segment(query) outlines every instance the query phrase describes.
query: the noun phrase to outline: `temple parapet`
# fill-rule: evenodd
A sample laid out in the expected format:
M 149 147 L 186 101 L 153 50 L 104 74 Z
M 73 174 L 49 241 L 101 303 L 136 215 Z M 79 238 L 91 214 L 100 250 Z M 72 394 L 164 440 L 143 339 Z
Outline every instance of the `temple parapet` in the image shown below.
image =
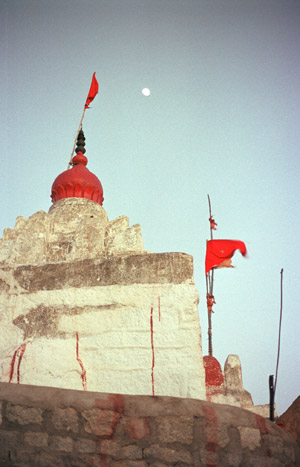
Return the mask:
M 129 226 L 128 216 L 122 216 L 109 222 L 106 212 L 102 206 L 90 200 L 81 198 L 65 198 L 57 202 L 50 208 L 49 213 L 40 210 L 28 219 L 21 216 L 17 218 L 14 229 L 5 229 L 0 244 L 0 264 L 37 264 L 54 263 L 113 255 L 115 256 L 132 253 L 143 253 L 144 251 L 141 229 L 140 225 Z

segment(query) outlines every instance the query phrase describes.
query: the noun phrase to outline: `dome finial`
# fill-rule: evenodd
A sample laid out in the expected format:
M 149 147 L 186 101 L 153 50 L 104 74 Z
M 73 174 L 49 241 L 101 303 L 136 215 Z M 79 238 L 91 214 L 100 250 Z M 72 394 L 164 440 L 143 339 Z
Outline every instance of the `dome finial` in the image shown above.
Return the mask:
M 88 160 L 85 155 L 84 155 L 86 151 L 85 146 L 85 137 L 81 126 L 80 132 L 79 130 L 76 146 L 77 145 L 75 152 L 77 152 L 76 153 L 72 160 L 72 165 L 73 167 L 78 164 L 82 164 L 87 165 Z
M 81 128 L 78 134 L 77 143 L 76 142 L 77 146 L 75 151 L 77 155 L 78 152 L 80 152 L 83 154 L 85 154 L 86 150 L 85 147 L 85 138 L 84 133 L 81 125 Z

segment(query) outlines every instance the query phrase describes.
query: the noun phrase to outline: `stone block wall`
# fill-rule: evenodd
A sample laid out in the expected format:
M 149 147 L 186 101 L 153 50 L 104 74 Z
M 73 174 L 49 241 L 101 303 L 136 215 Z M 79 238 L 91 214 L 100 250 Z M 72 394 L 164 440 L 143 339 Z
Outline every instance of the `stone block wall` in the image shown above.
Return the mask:
M 7 467 L 13 466 L 32 467 L 98 466 L 105 467 L 160 467 L 172 465 L 180 467 L 195 466 L 242 466 L 279 467 L 296 465 L 300 459 L 297 444 L 293 437 L 279 427 L 257 415 L 243 409 L 196 400 L 167 397 L 135 396 L 96 393 L 12 384 L 0 383 L 0 465 Z

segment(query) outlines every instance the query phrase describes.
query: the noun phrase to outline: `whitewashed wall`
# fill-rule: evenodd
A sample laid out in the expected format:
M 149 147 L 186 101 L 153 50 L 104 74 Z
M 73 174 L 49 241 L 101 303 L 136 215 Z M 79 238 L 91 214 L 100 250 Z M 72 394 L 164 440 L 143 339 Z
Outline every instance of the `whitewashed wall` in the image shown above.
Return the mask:
M 129 226 L 128 218 L 123 216 L 109 223 L 104 208 L 89 200 L 71 198 L 57 202 L 48 213 L 41 211 L 27 219 L 17 218 L 15 229 L 6 229 L 0 243 L 0 324 L 2 331 L 0 346 L 0 381 L 7 382 L 40 385 L 114 393 L 167 395 L 205 399 L 205 379 L 202 359 L 201 336 L 198 313 L 198 294 L 193 279 L 193 262 L 190 256 L 180 253 L 152 254 L 144 251 L 140 226 Z

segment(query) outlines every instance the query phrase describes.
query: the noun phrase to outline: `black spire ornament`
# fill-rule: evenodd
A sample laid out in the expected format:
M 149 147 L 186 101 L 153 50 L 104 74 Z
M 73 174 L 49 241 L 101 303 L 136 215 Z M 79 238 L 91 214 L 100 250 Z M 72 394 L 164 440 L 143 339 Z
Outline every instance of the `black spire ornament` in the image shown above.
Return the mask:
M 77 155 L 79 151 L 80 152 L 84 155 L 86 151 L 85 146 L 85 137 L 82 128 L 81 128 L 78 134 L 77 143 L 76 142 L 77 146 L 75 151 Z

